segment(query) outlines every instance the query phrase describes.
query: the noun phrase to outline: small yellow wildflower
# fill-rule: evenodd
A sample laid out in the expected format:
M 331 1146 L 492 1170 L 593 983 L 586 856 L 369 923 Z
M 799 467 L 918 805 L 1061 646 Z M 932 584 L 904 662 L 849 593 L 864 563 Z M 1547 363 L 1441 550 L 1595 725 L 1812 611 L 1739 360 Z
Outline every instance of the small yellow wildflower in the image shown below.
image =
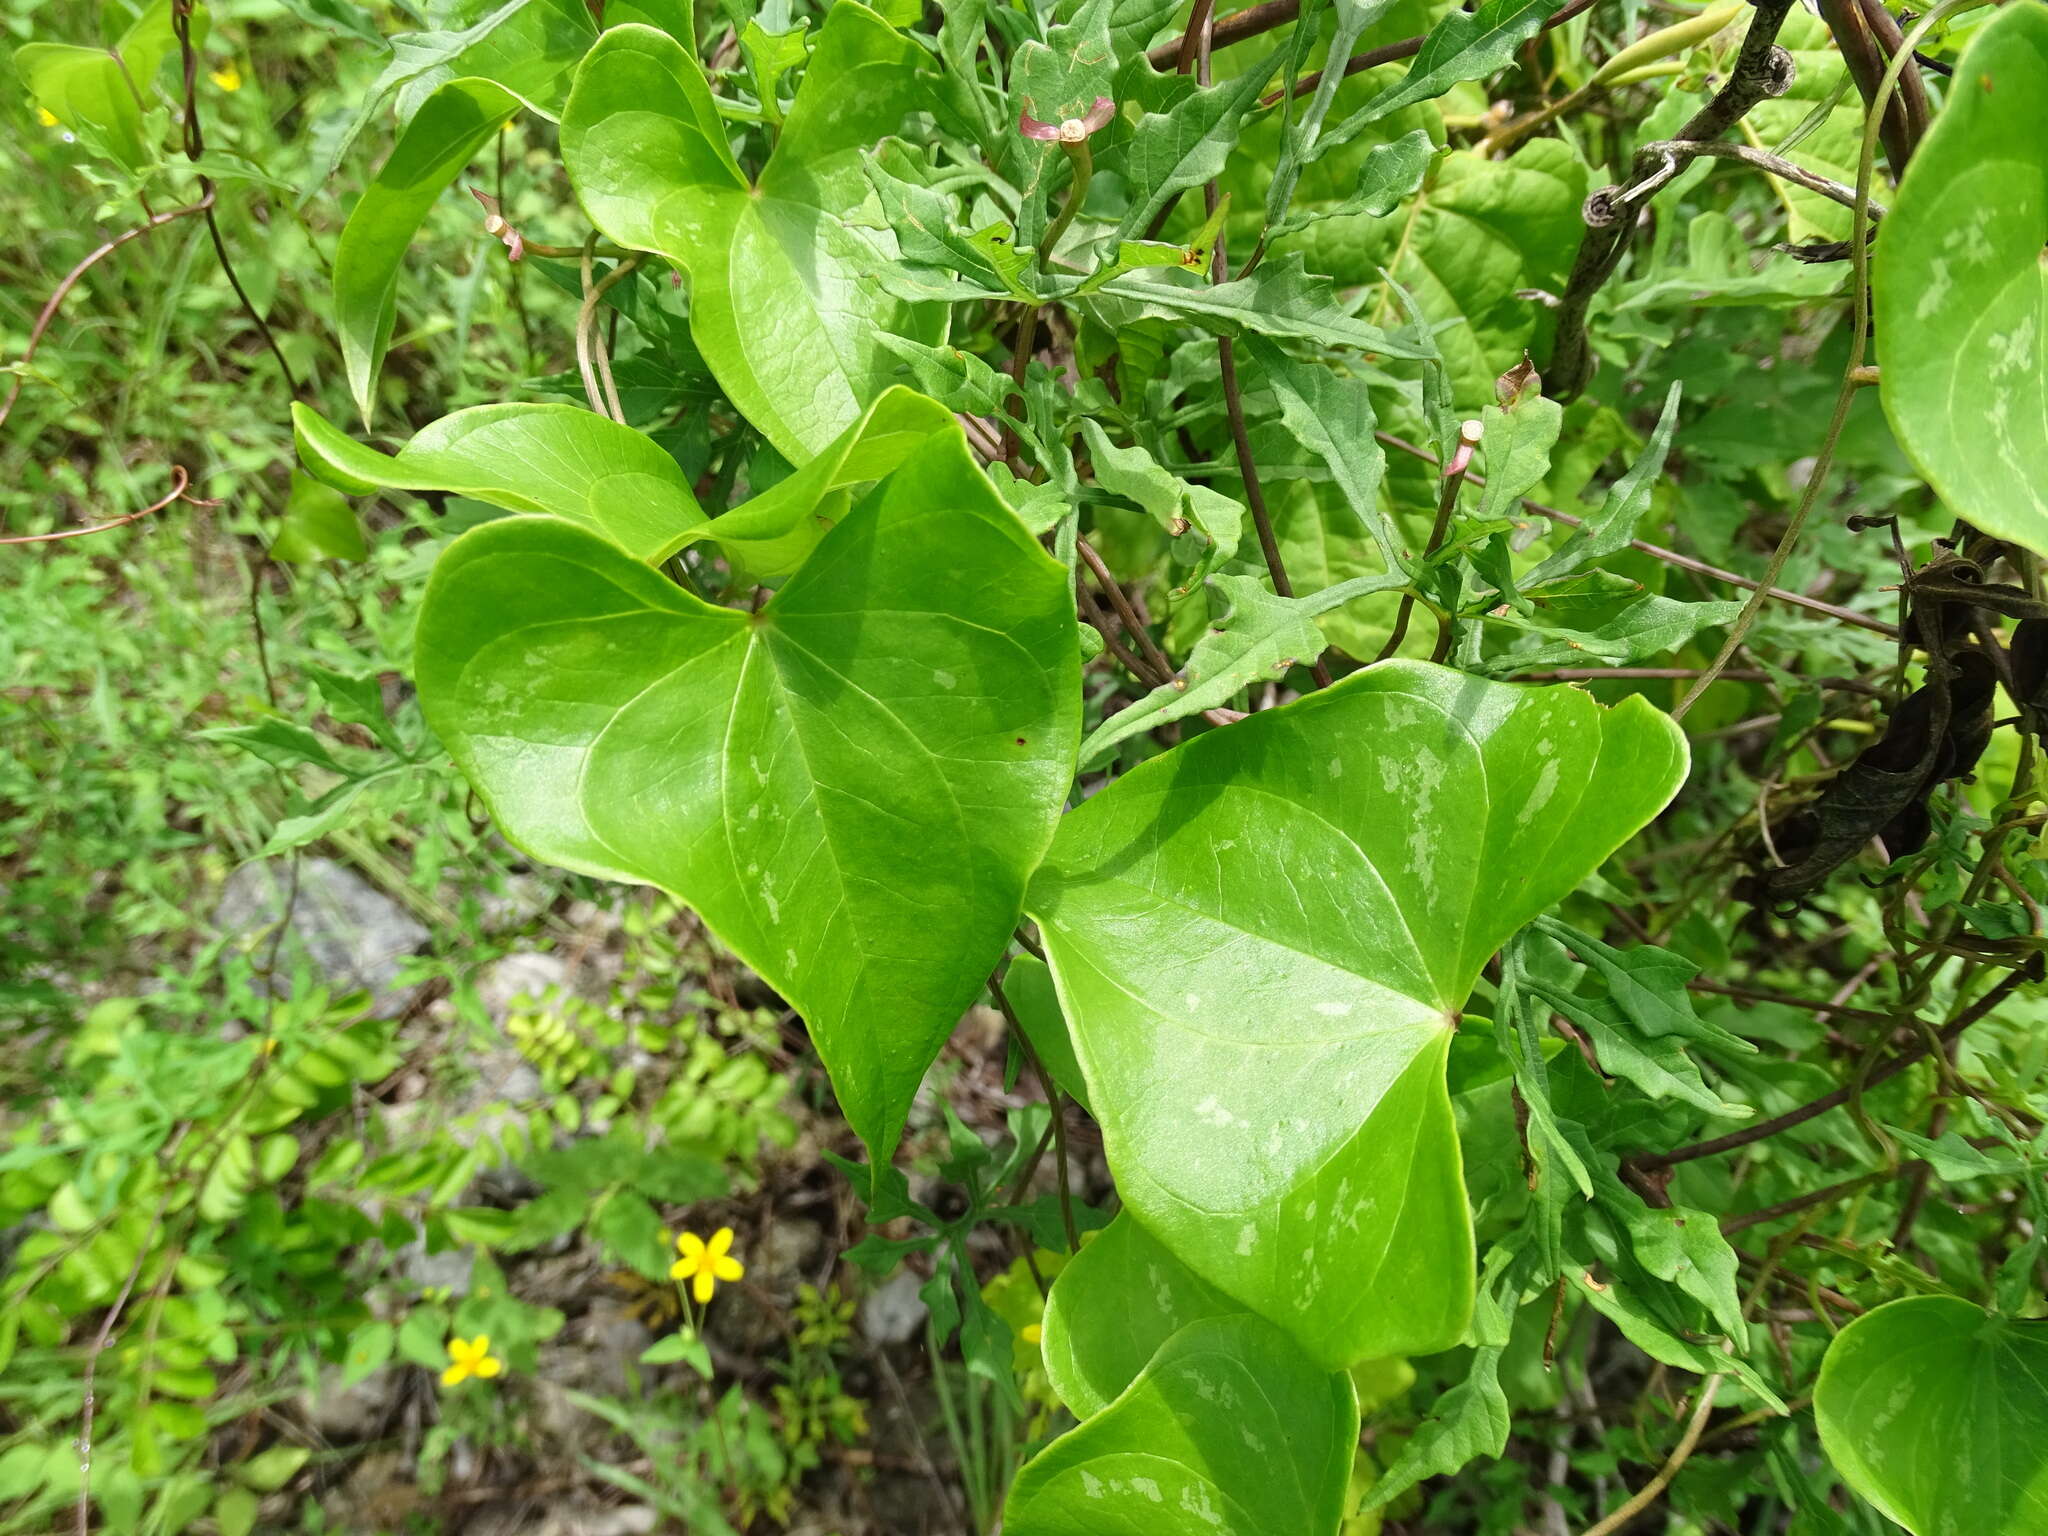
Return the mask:
M 1043 1333 L 1042 1325 L 1034 1323 L 1023 1326 L 1021 1333 L 1021 1338 L 1025 1343 L 1035 1345 L 1042 1343 Z
M 744 1266 L 728 1253 L 734 1238 L 732 1228 L 719 1228 L 707 1242 L 693 1233 L 683 1232 L 675 1242 L 681 1257 L 670 1267 L 671 1278 L 677 1280 L 692 1279 L 692 1296 L 700 1304 L 707 1303 L 712 1298 L 717 1281 L 736 1281 L 744 1275 Z
M 233 92 L 239 90 L 243 82 L 238 66 L 231 60 L 221 68 L 210 72 L 209 78 L 222 92 Z
M 502 1368 L 502 1362 L 489 1354 L 489 1336 L 480 1334 L 472 1340 L 451 1337 L 446 1347 L 452 1363 L 442 1372 L 441 1381 L 444 1386 L 453 1387 L 472 1376 L 484 1379 L 495 1377 Z
M 42 127 L 49 128 L 59 126 L 60 120 L 45 107 L 38 107 L 38 117 Z

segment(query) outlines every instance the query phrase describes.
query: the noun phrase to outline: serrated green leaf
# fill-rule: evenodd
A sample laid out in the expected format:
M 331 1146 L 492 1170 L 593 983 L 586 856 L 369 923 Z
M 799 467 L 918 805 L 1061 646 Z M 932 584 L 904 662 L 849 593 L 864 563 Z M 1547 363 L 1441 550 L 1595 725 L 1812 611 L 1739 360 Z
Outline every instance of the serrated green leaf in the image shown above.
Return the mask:
M 1206 709 L 1227 706 L 1242 689 L 1281 678 L 1293 667 L 1313 663 L 1328 643 L 1315 619 L 1355 598 L 1402 587 L 1406 579 L 1398 575 L 1359 577 L 1304 597 L 1281 598 L 1273 594 L 1262 577 L 1224 574 L 1207 579 L 1229 610 L 1205 628 L 1178 677 L 1108 718 L 1082 745 L 1082 768 L 1098 765 L 1118 744 L 1136 734 Z
M 1430 31 L 1402 81 L 1391 85 L 1325 135 L 1318 154 L 1347 142 L 1365 128 L 1405 106 L 1440 96 L 1461 82 L 1486 78 L 1510 66 L 1517 50 L 1563 4 L 1563 0 L 1488 0 L 1474 11 L 1452 10 Z
M 1626 472 L 1609 490 L 1597 512 L 1583 523 L 1557 551 L 1522 578 L 1520 584 L 1525 590 L 1569 574 L 1586 563 L 1627 548 L 1650 505 L 1656 481 L 1662 476 L 1677 421 L 1682 385 L 1673 381 L 1657 425 L 1643 451 Z
M 1416 346 L 1354 316 L 1354 305 L 1330 280 L 1306 271 L 1299 253 L 1263 263 L 1248 276 L 1214 285 L 1193 280 L 1191 275 L 1164 268 L 1121 276 L 1099 290 L 1103 296 L 1131 301 L 1143 313 L 1192 320 L 1228 332 L 1246 331 L 1284 339 L 1298 339 L 1334 347 L 1348 347 L 1384 356 L 1414 358 L 1426 355 Z
M 1471 1301 L 1472 1244 L 1442 1063 L 1453 1025 L 1485 960 L 1518 927 L 1567 892 L 1661 808 L 1684 777 L 1685 745 L 1669 720 L 1634 698 L 1606 712 L 1577 689 L 1512 689 L 1418 663 L 1392 662 L 1363 670 L 1303 700 L 1204 735 L 1131 772 L 1067 817 L 1030 895 L 1124 1201 L 1142 1223 L 1203 1278 L 1286 1328 L 1325 1365 L 1446 1347 L 1462 1333 Z
M 1257 337 L 1247 340 L 1247 355 L 1257 361 L 1280 401 L 1282 422 L 1308 452 L 1326 466 L 1361 528 L 1373 536 L 1389 569 L 1404 569 L 1407 559 L 1391 520 L 1380 505 L 1380 489 L 1386 467 L 1385 455 L 1374 436 L 1377 422 L 1366 380 L 1340 374 L 1321 364 L 1299 362 L 1271 343 Z
M 587 531 L 550 519 L 507 519 L 472 530 L 449 549 L 430 583 L 419 639 L 419 682 L 426 715 L 514 841 L 541 859 L 590 873 L 659 885 L 694 905 L 714 930 L 806 1017 L 850 1122 L 885 1160 L 925 1068 L 1002 953 L 1023 889 L 1065 797 L 1078 727 L 1078 658 L 1066 572 L 1031 540 L 979 473 L 957 430 L 918 451 L 829 533 L 800 572 L 759 615 L 704 605 Z

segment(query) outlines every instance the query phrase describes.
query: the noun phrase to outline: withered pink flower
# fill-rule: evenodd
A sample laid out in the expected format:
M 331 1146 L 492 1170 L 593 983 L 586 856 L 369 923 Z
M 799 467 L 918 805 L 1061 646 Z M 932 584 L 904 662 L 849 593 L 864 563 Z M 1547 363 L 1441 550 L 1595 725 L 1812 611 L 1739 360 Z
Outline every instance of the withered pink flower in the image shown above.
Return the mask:
M 1026 138 L 1044 142 L 1081 143 L 1108 124 L 1114 115 L 1115 105 L 1110 97 L 1098 97 L 1088 112 L 1081 117 L 1071 117 L 1057 123 L 1040 122 L 1026 113 L 1020 115 L 1019 130 Z

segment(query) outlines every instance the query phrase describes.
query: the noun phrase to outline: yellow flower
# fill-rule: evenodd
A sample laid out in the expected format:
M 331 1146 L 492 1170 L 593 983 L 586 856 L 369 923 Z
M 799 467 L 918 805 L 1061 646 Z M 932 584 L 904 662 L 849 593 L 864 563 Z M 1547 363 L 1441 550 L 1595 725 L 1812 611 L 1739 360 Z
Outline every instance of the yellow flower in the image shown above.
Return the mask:
M 237 64 L 231 60 L 220 69 L 210 72 L 210 79 L 222 92 L 233 92 L 239 89 L 243 82 Z
M 59 126 L 60 120 L 45 107 L 38 107 L 38 117 L 41 125 L 47 128 Z
M 732 1228 L 719 1228 L 707 1243 L 693 1233 L 683 1232 L 675 1242 L 681 1257 L 671 1266 L 670 1275 L 676 1280 L 692 1279 L 692 1294 L 699 1304 L 707 1303 L 712 1297 L 717 1281 L 737 1281 L 744 1275 L 744 1266 L 728 1253 L 735 1236 Z
M 1043 1333 L 1042 1325 L 1034 1323 L 1025 1325 L 1021 1331 L 1021 1338 L 1027 1344 L 1037 1345 L 1042 1343 Z
M 502 1368 L 502 1362 L 489 1354 L 489 1336 L 480 1334 L 471 1341 L 453 1337 L 448 1341 L 447 1350 L 452 1363 L 442 1372 L 441 1381 L 444 1386 L 453 1387 L 472 1376 L 485 1379 L 495 1377 Z

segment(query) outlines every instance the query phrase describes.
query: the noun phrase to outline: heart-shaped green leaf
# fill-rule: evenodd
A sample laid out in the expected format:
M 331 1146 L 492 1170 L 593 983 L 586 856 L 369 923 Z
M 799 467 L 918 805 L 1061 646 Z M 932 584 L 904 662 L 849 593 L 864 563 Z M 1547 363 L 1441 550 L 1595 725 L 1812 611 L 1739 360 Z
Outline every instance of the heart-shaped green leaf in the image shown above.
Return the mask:
M 1121 1397 L 1039 1454 L 1018 1473 L 1006 1503 L 1004 1530 L 1014 1536 L 1103 1536 L 1107 1532 L 1142 1532 L 1146 1536 L 1333 1536 L 1341 1519 L 1360 1421 L 1350 1378 L 1321 1369 L 1282 1333 L 1254 1316 L 1241 1315 L 1197 1321 L 1169 1338 Z
M 1431 1352 L 1457 1342 L 1471 1306 L 1473 1246 L 1443 1065 L 1450 1037 L 1483 963 L 1516 929 L 1564 895 L 1664 806 L 1685 775 L 1685 743 L 1670 720 L 1635 698 L 1607 711 L 1574 688 L 1520 689 L 1398 660 L 1370 668 L 1301 701 L 1207 734 L 1135 770 L 1067 817 L 1030 894 L 1122 1195 L 1137 1219 L 1203 1278 L 1285 1328 L 1327 1369 L 1372 1356 Z
M 394 456 L 358 444 L 306 405 L 293 404 L 294 433 L 302 462 L 325 483 L 352 495 L 383 488 L 441 491 L 465 496 L 513 511 L 548 513 L 588 527 L 643 561 L 659 562 L 708 526 L 679 466 L 670 455 L 641 433 L 585 410 L 560 404 L 506 404 L 477 407 L 451 414 L 422 430 Z
M 409 122 L 392 152 L 351 212 L 335 251 L 333 275 L 337 329 L 352 394 L 366 424 L 373 414 L 375 381 L 392 334 L 400 267 L 405 251 L 434 202 L 488 140 L 520 108 L 518 99 L 499 85 L 483 79 L 455 79 L 438 87 Z
M 1856 1491 L 1917 1536 L 2034 1536 L 2048 1528 L 2048 1320 L 2018 1321 L 1997 1317 L 1957 1298 L 1928 1296 L 1895 1301 L 1855 1320 L 1834 1339 L 1825 1358 L 1814 1398 L 1815 1419 L 1828 1456 Z
M 1184 1327 L 1207 1318 L 1245 1315 L 1245 1308 L 1194 1274 L 1125 1211 L 1086 1242 L 1057 1278 L 1047 1299 L 1043 1328 L 1043 1357 L 1054 1389 L 1077 1418 L 1087 1420 L 1123 1393 L 1165 1342 Z
M 1071 778 L 1079 726 L 1078 645 L 1066 573 L 1029 536 L 976 467 L 958 430 L 927 444 L 838 524 L 775 600 L 759 614 L 706 606 L 593 532 L 553 518 L 512 518 L 477 527 L 448 549 L 430 583 L 417 643 L 417 676 L 426 715 L 515 843 L 547 861 L 598 875 L 656 884 L 690 903 L 729 946 L 804 1014 L 850 1121 L 880 1160 L 889 1154 L 925 1068 L 1002 953 L 1028 877 L 1050 839 Z
M 897 363 L 879 336 L 890 331 L 936 342 L 944 312 L 907 306 L 861 276 L 881 235 L 854 229 L 844 218 L 869 196 L 858 151 L 890 131 L 918 102 L 920 49 L 855 0 L 842 0 L 829 11 L 781 137 L 756 187 L 733 160 L 702 66 L 668 34 L 640 26 L 613 27 L 581 65 L 562 122 L 562 157 L 591 221 L 616 242 L 673 259 L 690 275 L 692 334 L 726 394 L 782 454 L 799 464 L 825 449 L 891 379 Z
M 1882 403 L 1901 445 L 1954 513 L 1986 532 L 2048 553 L 2048 335 L 2048 21 L 2048 7 L 2010 4 L 1985 23 L 1957 66 L 1946 104 L 1913 158 L 1879 234 L 1872 274 Z

